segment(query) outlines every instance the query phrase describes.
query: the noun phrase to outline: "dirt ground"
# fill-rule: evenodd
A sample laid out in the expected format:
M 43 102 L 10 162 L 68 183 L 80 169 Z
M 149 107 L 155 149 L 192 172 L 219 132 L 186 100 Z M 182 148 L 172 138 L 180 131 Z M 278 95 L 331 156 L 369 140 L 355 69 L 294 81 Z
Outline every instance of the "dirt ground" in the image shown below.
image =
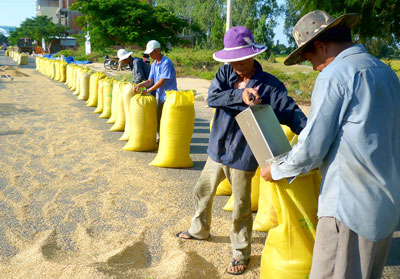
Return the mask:
M 149 166 L 157 152 L 128 152 L 121 149 L 126 143 L 118 140 L 122 133 L 109 131 L 111 125 L 93 113 L 94 108 L 85 106 L 85 102 L 77 99 L 64 84 L 47 78 L 34 69 L 34 58 L 30 57 L 29 65 L 17 67 L 13 61 L 0 52 L 0 66 L 13 66 L 6 69 L 11 76 L 14 70 L 24 73 L 11 80 L 0 77 L 0 278 L 144 278 L 148 279 L 221 278 L 233 278 L 223 272 L 231 259 L 231 249 L 229 236 L 230 224 L 230 213 L 222 210 L 229 197 L 216 197 L 214 201 L 212 235 L 210 241 L 181 241 L 174 236 L 176 232 L 188 228 L 193 211 L 192 190 L 205 163 L 209 132 L 209 121 L 213 113 L 201 99 L 195 102 L 196 118 L 191 147 L 191 157 L 195 165 L 188 169 L 168 169 Z M 260 278 L 260 260 L 267 233 L 254 232 L 251 261 L 247 271 L 239 278 Z M 192 79 L 178 79 L 178 89 L 197 89 L 197 94 L 201 96 L 207 87 L 207 81 Z M 399 278 L 400 256 L 397 249 L 388 262 L 384 278 Z M 395 244 L 398 249 L 400 234 L 396 234 Z

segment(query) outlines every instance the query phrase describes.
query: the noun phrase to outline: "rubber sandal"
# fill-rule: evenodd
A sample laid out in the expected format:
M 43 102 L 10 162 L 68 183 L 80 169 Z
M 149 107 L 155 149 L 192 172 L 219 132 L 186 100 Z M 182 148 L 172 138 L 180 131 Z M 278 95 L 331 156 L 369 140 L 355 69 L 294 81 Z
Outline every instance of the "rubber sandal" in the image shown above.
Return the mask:
M 249 262 L 249 259 L 245 260 L 237 260 L 234 258 L 233 258 L 230 264 L 233 267 L 241 265 L 245 267 L 241 270 L 237 272 L 231 272 L 226 269 L 226 273 L 230 274 L 231 275 L 240 275 L 244 273 L 246 269 Z
M 183 232 L 179 232 L 176 234 L 176 238 L 177 237 L 184 240 L 207 240 L 211 237 L 209 236 L 208 238 L 204 239 L 200 239 L 193 236 L 187 231 L 181 231 Z M 182 237 L 179 235 L 184 234 L 186 236 L 188 237 L 186 238 Z

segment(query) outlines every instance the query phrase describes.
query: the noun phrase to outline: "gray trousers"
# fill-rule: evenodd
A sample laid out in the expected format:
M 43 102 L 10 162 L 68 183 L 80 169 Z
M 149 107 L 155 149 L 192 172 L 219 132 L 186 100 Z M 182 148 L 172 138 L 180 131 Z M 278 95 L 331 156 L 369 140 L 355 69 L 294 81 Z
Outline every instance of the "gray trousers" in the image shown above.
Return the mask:
M 376 242 L 371 241 L 352 231 L 340 221 L 332 217 L 321 217 L 317 223 L 316 238 L 314 248 L 310 279 L 328 278 L 337 279 L 341 278 L 356 279 L 375 279 L 381 277 L 388 255 L 392 238 L 392 235 L 380 241 Z
M 194 191 L 194 200 L 195 212 L 189 232 L 193 236 L 200 239 L 204 239 L 209 238 L 212 215 L 212 206 L 217 187 L 222 180 L 226 177 L 232 186 L 232 192 L 234 196 L 234 203 L 232 215 L 232 226 L 230 235 L 233 253 L 233 258 L 244 260 L 249 259 L 251 252 L 252 218 L 251 205 L 251 180 L 255 173 L 254 171 L 245 171 L 234 169 L 216 162 L 208 158 L 204 168 L 196 185 Z

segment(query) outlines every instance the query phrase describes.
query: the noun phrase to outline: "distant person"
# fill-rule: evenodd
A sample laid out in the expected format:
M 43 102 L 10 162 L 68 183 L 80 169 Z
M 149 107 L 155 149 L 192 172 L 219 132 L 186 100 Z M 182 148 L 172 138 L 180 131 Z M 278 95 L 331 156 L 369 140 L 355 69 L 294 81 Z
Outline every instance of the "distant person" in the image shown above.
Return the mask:
M 268 104 L 272 107 L 280 122 L 290 127 L 298 135 L 306 125 L 307 118 L 291 97 L 287 96 L 287 91 L 283 83 L 274 76 L 263 71 L 261 64 L 253 58 L 267 50 L 266 46 L 255 43 L 252 33 L 246 28 L 242 26 L 237 26 L 230 29 L 224 36 L 224 48 L 213 55 L 214 60 L 227 63 L 219 68 L 210 86 L 207 101 L 210 107 L 215 108 L 215 112 L 207 152 L 208 158 L 194 189 L 194 199 L 195 213 L 190 228 L 185 231 L 179 232 L 176 236 L 182 239 L 191 239 L 204 240 L 210 237 L 212 205 L 216 190 L 220 182 L 227 178 L 231 185 L 234 199 L 234 205 L 232 214 L 231 241 L 233 253 L 232 260 L 225 271 L 230 274 L 238 275 L 244 272 L 249 263 L 251 252 L 252 221 L 251 200 L 251 182 L 257 168 L 258 164 L 235 118 L 241 112 L 246 109 L 252 104 Z
M 324 11 L 314 11 L 305 15 L 298 21 L 293 30 L 293 36 L 297 44 L 298 48 L 287 57 L 284 63 L 288 65 L 294 65 L 306 60 L 310 61 L 314 69 L 320 72 L 315 82 L 309 118 L 306 126 L 299 136 L 297 145 L 280 160 L 269 165 L 261 171 L 261 176 L 268 181 L 272 181 L 304 174 L 315 168 L 321 168 L 322 181 L 318 206 L 318 221 L 310 275 L 310 279 L 329 278 L 380 278 L 388 256 L 393 234 L 398 224 L 400 212 L 400 86 L 398 77 L 385 63 L 367 53 L 363 45 L 352 43 L 351 30 L 359 21 L 361 16 L 357 14 L 346 14 L 334 19 Z
M 6 50 L 7 48 L 7 43 L 5 41 L 2 46 L 3 46 L 3 50 Z
M 148 79 L 150 71 L 150 64 L 145 62 L 145 60 L 137 57 L 133 57 L 131 56 L 132 52 L 129 52 L 124 49 L 119 49 L 117 53 L 117 55 L 119 59 L 119 70 L 120 70 L 123 64 L 128 64 L 132 72 L 134 79 L 134 83 L 139 84 L 139 83 Z
M 176 72 L 172 61 L 161 53 L 161 46 L 159 42 L 155 40 L 152 40 L 147 43 L 146 49 L 143 54 L 148 54 L 154 61 L 151 66 L 150 74 L 148 80 L 139 85 L 134 88 L 134 92 L 138 92 L 140 88 L 146 88 L 146 91 L 141 93 L 144 94 L 148 93 L 151 94 L 157 98 L 157 110 L 158 132 L 160 128 L 160 122 L 162 111 L 163 106 L 166 99 L 165 91 L 170 90 L 177 90 Z

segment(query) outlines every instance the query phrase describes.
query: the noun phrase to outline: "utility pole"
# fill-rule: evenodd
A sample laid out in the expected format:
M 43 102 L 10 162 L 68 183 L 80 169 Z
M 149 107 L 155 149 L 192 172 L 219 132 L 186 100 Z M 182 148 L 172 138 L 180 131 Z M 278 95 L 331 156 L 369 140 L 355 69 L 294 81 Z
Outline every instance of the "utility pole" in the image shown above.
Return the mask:
M 231 30 L 232 24 L 232 0 L 227 0 L 227 6 L 226 23 L 226 33 L 230 28 Z

